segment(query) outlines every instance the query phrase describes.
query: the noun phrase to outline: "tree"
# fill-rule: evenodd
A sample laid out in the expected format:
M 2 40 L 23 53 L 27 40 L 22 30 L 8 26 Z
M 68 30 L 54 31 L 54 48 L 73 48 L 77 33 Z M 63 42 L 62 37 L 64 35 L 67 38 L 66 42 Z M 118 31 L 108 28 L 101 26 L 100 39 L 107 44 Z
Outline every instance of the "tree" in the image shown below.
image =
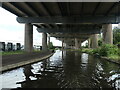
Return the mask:
M 48 48 L 50 49 L 54 49 L 54 47 L 52 42 L 50 42 Z
M 98 42 L 98 46 L 102 46 L 102 39 L 99 39 Z
M 99 34 L 98 37 L 98 46 L 102 46 L 103 43 L 101 42 L 103 41 L 102 38 L 102 34 Z
M 118 44 L 120 41 L 120 28 L 117 28 L 117 27 L 113 29 L 113 42 L 114 44 Z

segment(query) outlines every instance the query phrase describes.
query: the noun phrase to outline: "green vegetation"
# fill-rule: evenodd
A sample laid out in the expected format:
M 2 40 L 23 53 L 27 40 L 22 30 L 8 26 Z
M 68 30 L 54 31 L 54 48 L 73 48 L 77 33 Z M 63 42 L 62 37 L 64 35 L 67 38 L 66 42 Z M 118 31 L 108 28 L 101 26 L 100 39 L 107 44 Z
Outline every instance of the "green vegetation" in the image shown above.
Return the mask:
M 102 46 L 102 35 L 100 33 L 98 36 L 98 46 Z
M 91 54 L 96 54 L 102 56 L 110 58 L 108 59 L 120 60 L 120 49 L 115 45 L 105 44 L 100 47 L 95 49 L 86 49 L 88 48 L 82 49 L 82 52 L 85 52 Z
M 99 39 L 98 37 L 98 44 L 99 48 L 93 49 L 84 48 L 83 47 L 82 52 L 85 52 L 91 54 L 96 54 L 104 57 L 108 57 L 110 59 L 119 61 L 118 60 L 120 61 L 120 28 L 117 28 L 117 27 L 113 29 L 113 41 L 114 45 L 107 44 L 103 44 L 102 42 L 102 38 L 101 34 L 98 35 Z
M 84 53 L 93 54 L 93 49 L 83 48 L 82 51 Z
M 32 52 L 40 52 L 40 50 L 35 50 Z
M 120 60 L 120 56 L 118 55 L 112 55 L 108 57 L 110 58 L 110 59 L 118 61 Z
M 54 47 L 52 42 L 50 42 L 48 46 L 48 48 L 54 50 L 56 48 Z
M 113 31 L 113 43 L 116 44 L 120 44 L 120 29 L 118 28 L 114 28 Z
M 0 52 L 0 55 L 9 55 L 18 54 L 22 54 L 26 53 L 26 52 L 22 50 L 17 50 L 19 51 L 10 51 Z M 40 50 L 35 50 L 32 52 L 40 52 Z
M 18 54 L 22 54 L 26 52 L 20 50 L 18 51 L 12 51 L 0 52 L 0 55 L 9 55 Z

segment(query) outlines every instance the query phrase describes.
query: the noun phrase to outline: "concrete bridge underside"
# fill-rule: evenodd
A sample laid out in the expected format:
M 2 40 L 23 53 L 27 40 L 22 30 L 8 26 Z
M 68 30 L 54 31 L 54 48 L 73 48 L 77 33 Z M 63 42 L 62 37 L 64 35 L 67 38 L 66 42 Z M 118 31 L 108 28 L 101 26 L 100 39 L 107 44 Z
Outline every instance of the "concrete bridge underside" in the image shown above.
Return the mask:
M 97 48 L 97 34 L 101 34 L 99 33 L 103 32 L 103 42 L 106 43 L 112 44 L 113 40 L 112 42 L 113 35 L 112 37 L 112 24 L 115 24 L 120 23 L 120 3 L 118 2 L 2 2 L 2 4 L 1 4 L 3 8 L 18 16 L 16 20 L 20 23 L 24 23 L 25 25 L 25 51 L 30 52 L 32 52 L 33 38 L 32 34 L 33 32 L 33 25 L 37 27 L 37 31 L 41 33 L 42 31 L 43 35 L 42 43 L 43 47 L 44 52 L 45 51 L 49 50 L 47 48 L 47 32 L 51 37 L 55 37 L 60 40 L 64 42 L 62 43 L 67 45 L 65 46 L 75 46 L 76 49 L 80 48 L 82 42 L 90 38 L 91 40 L 91 47 L 93 48 Z

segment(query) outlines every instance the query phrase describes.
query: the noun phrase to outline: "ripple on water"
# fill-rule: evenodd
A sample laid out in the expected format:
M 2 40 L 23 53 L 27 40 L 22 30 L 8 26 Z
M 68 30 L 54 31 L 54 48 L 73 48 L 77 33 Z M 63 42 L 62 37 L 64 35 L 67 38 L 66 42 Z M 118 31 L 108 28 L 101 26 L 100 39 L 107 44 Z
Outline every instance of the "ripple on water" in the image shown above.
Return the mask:
M 31 87 L 36 88 L 41 88 L 45 87 L 50 88 L 48 87 L 67 88 L 98 88 L 109 87 L 120 88 L 120 67 L 115 65 L 116 64 L 109 63 L 104 60 L 101 60 L 97 58 L 91 56 L 85 53 L 81 53 L 72 51 L 63 51 L 57 50 L 55 54 L 51 57 L 47 59 L 40 62 L 39 62 L 12 70 L 4 73 L 0 75 L 0 80 L 2 77 L 2 87 L 7 88 L 27 87 L 27 88 Z

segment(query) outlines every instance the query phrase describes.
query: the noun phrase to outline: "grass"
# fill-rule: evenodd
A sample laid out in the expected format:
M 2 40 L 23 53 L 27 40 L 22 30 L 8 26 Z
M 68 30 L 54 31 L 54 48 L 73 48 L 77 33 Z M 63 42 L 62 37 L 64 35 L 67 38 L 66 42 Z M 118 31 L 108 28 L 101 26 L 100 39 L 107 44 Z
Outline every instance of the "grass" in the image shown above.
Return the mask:
M 120 61 L 120 56 L 117 54 L 113 54 L 106 56 L 106 57 L 112 60 L 119 61 Z M 93 49 L 83 48 L 82 51 L 83 52 L 90 54 L 98 54 L 94 52 L 96 51 Z
M 35 50 L 32 52 L 40 52 L 40 50 Z
M 0 52 L 0 55 L 11 55 L 18 54 L 22 54 L 26 53 L 26 52 L 22 50 L 17 50 L 19 51 L 10 51 Z M 40 50 L 35 50 L 32 52 L 40 52 Z
M 112 55 L 108 56 L 108 58 L 113 60 L 118 61 L 120 60 L 120 56 L 118 55 Z
M 82 50 L 83 54 L 85 52 L 89 54 L 92 54 L 93 50 L 94 49 L 82 48 L 81 52 Z
M 26 52 L 20 50 L 18 51 L 12 51 L 0 52 L 0 55 L 9 55 L 18 54 L 22 54 Z

